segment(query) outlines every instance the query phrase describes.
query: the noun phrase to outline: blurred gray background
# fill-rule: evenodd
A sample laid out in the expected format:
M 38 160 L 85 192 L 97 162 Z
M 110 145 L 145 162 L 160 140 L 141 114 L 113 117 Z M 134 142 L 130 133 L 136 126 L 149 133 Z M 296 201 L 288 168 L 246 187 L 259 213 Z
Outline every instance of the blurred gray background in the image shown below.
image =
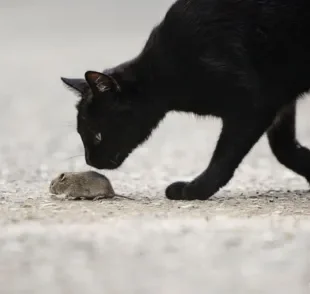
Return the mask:
M 80 139 L 75 130 L 76 97 L 61 84 L 60 76 L 82 77 L 86 70 L 102 70 L 133 57 L 141 50 L 153 26 L 160 22 L 172 0 L 103 0 L 75 1 L 63 0 L 43 1 L 1 0 L 0 5 L 0 192 L 0 293 L 125 293 L 213 293 L 272 293 L 276 290 L 286 293 L 307 293 L 309 270 L 306 256 L 309 245 L 308 236 L 299 231 L 287 234 L 287 226 L 277 231 L 270 229 L 269 217 L 287 215 L 304 219 L 310 214 L 309 205 L 308 185 L 304 180 L 281 166 L 271 154 L 265 135 L 241 164 L 232 181 L 208 202 L 183 203 L 164 200 L 164 188 L 174 180 L 190 180 L 207 166 L 221 128 L 221 122 L 212 118 L 198 118 L 184 114 L 169 114 L 149 141 L 134 152 L 119 170 L 104 172 L 111 180 L 117 192 L 133 195 L 139 202 L 59 203 L 51 200 L 48 193 L 50 179 L 64 171 L 87 170 Z M 310 146 L 308 99 L 300 102 L 298 109 L 298 136 L 305 145 Z M 259 219 L 242 221 L 235 227 L 235 220 L 207 223 L 209 217 L 218 215 L 244 217 L 259 215 Z M 81 223 L 93 223 L 89 227 Z

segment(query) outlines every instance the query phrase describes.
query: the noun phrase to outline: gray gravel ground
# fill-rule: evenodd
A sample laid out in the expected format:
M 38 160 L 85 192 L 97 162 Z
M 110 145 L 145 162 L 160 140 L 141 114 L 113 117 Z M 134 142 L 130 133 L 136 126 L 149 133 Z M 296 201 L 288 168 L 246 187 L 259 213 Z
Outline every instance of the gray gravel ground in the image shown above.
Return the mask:
M 281 166 L 271 154 L 264 136 L 243 162 L 232 181 L 208 202 L 171 202 L 164 199 L 164 187 L 172 181 L 191 179 L 205 168 L 210 158 L 221 126 L 219 121 L 212 119 L 199 119 L 183 114 L 169 114 L 149 141 L 136 151 L 118 171 L 105 172 L 117 192 L 135 197 L 137 201 L 119 200 L 95 202 L 86 201 L 66 202 L 52 200 L 48 192 L 49 181 L 60 172 L 86 170 L 81 142 L 75 130 L 75 97 L 62 86 L 58 76 L 82 76 L 86 69 L 99 70 L 132 57 L 139 51 L 152 26 L 161 19 L 171 0 L 151 1 L 134 0 L 46 1 L 30 0 L 26 2 L 5 0 L 0 3 L 0 32 L 1 40 L 0 73 L 1 78 L 0 89 L 0 227 L 0 293 L 174 293 L 302 293 L 309 293 L 310 271 L 308 256 L 310 242 L 309 201 L 310 195 L 306 181 Z M 302 100 L 298 109 L 298 135 L 303 144 L 310 146 L 310 130 L 308 115 L 310 99 Z

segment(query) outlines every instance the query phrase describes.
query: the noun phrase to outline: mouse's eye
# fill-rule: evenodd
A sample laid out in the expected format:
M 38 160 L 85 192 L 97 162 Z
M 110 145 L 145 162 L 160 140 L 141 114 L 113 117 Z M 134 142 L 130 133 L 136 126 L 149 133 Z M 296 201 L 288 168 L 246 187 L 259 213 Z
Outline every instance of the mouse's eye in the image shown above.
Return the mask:
M 61 181 L 64 181 L 65 179 L 65 175 L 63 172 L 59 177 L 60 182 Z
M 94 138 L 94 144 L 96 145 L 100 144 L 101 140 L 102 140 L 102 136 L 101 133 L 97 133 Z

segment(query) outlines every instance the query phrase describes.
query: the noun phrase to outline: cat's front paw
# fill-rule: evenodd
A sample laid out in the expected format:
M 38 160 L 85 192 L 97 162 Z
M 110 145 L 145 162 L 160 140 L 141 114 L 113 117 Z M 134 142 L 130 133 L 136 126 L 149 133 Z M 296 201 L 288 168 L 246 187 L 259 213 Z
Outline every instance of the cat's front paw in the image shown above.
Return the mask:
M 167 187 L 165 193 L 166 193 L 166 197 L 171 200 L 184 200 L 188 201 L 195 200 L 206 200 L 206 198 L 204 195 L 204 191 L 200 191 L 200 189 L 197 189 L 197 186 L 192 184 L 193 183 L 185 182 L 175 182 Z
M 165 193 L 167 198 L 171 200 L 187 200 L 186 197 L 185 193 L 184 195 L 185 189 L 185 187 L 189 184 L 186 182 L 175 182 L 167 187 Z
M 197 185 L 197 183 L 191 182 L 190 183 L 186 182 L 175 182 L 167 187 L 165 193 L 167 198 L 171 200 L 184 200 L 188 201 L 195 200 L 206 200 L 210 198 L 216 191 L 213 189 L 209 189 L 203 188 L 204 186 Z

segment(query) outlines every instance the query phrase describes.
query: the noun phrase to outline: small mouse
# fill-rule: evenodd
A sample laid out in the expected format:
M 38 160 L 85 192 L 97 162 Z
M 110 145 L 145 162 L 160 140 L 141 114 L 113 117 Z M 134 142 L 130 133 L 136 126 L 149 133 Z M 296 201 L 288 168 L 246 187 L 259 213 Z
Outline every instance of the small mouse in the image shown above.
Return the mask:
M 50 193 L 56 195 L 64 194 L 65 198 L 63 199 L 74 200 L 84 199 L 88 200 L 111 199 L 115 197 L 124 198 L 131 200 L 135 199 L 125 196 L 116 194 L 108 178 L 101 174 L 94 171 L 86 171 L 84 172 L 69 172 L 61 173 L 59 176 L 52 180 L 49 189 Z

